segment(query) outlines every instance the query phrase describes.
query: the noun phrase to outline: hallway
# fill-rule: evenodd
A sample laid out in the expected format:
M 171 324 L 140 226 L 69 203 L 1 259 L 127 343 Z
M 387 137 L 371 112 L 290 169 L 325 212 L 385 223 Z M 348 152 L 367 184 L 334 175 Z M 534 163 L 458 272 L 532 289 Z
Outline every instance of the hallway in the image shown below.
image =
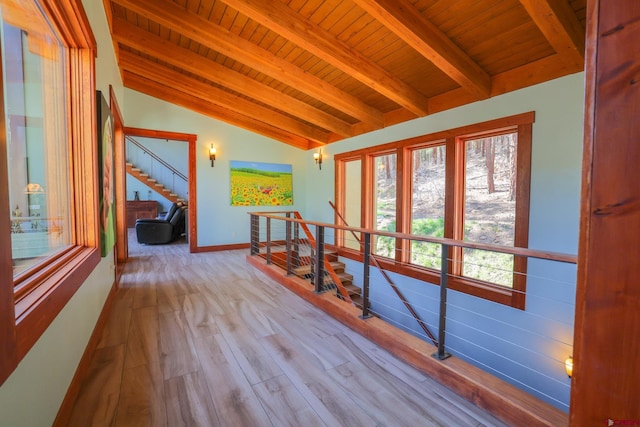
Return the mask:
M 107 326 L 91 362 L 90 371 L 73 409 L 70 426 L 183 426 L 500 426 L 504 424 L 352 331 L 246 264 L 244 251 L 190 254 L 184 242 L 159 246 L 140 246 L 130 234 L 130 259 L 126 266 Z

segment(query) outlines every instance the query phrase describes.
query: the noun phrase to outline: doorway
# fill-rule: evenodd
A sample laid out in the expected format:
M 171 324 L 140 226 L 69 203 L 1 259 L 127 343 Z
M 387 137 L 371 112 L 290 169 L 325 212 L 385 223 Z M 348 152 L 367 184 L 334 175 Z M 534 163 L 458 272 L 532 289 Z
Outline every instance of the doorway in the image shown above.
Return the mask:
M 185 203 L 188 207 L 185 222 L 185 237 L 189 245 L 190 252 L 194 252 L 196 246 L 195 233 L 195 168 L 194 155 L 197 136 L 193 134 L 125 127 L 121 144 L 122 158 L 121 179 L 124 185 L 118 187 L 116 199 L 122 201 L 122 206 L 119 206 L 122 227 L 118 227 L 118 242 L 127 247 L 126 253 L 128 257 L 129 238 L 136 238 L 133 228 L 138 217 L 144 218 L 155 217 L 169 209 L 173 202 Z

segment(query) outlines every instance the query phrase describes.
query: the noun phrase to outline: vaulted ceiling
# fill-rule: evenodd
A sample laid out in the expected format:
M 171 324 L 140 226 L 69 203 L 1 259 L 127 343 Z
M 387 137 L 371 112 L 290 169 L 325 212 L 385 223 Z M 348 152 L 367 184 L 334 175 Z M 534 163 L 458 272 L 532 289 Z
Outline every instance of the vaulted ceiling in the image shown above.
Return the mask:
M 508 92 L 582 70 L 584 65 L 586 0 L 104 0 L 124 86 L 303 149 L 307 149 Z

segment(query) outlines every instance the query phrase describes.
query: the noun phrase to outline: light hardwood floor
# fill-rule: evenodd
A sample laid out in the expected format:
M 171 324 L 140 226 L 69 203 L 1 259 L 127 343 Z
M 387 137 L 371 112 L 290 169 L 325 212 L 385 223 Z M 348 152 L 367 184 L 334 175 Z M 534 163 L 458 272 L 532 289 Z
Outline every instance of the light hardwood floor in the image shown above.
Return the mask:
M 73 409 L 70 424 L 76 426 L 445 426 L 504 426 L 499 421 L 370 342 L 246 264 L 246 251 L 236 251 L 190 254 L 185 243 L 157 246 L 142 246 L 130 235 L 130 254 L 106 329 L 92 358 L 89 376 L 83 384 Z

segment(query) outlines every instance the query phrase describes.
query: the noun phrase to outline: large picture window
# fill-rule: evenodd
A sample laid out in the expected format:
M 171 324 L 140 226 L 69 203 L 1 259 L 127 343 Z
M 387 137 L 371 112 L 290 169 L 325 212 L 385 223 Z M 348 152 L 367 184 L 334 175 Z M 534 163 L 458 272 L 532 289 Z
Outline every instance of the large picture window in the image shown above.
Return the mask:
M 79 0 L 0 0 L 0 207 L 0 285 L 0 384 L 4 381 L 99 262 L 100 256 L 98 247 L 96 119 L 94 76 L 95 41 Z
M 41 16 L 37 34 L 31 28 L 22 28 L 12 25 L 10 17 L 2 22 L 2 46 L 4 69 L 3 83 L 9 102 L 4 103 L 7 127 L 6 139 L 8 162 L 9 192 L 9 205 L 11 220 L 12 259 L 15 276 L 69 245 L 71 241 L 69 174 L 67 111 L 56 107 L 68 104 L 68 88 L 65 78 L 68 74 L 68 60 L 64 47 L 46 20 Z M 14 25 L 22 25 L 17 19 Z
M 384 145 L 336 155 L 336 195 L 338 213 L 351 210 L 354 204 L 362 205 L 361 224 L 371 229 L 434 237 L 442 237 L 475 243 L 514 247 L 528 247 L 530 159 L 531 155 L 531 132 L 534 113 L 520 115 L 445 131 Z M 524 308 L 526 259 L 483 250 L 452 248 L 449 254 L 450 287 L 518 308 Z M 381 236 L 376 238 L 374 250 L 386 268 L 437 283 L 442 262 L 440 245 Z M 360 198 L 345 198 L 346 184 L 344 179 L 347 160 L 352 163 L 356 159 L 371 167 L 361 169 L 362 193 Z M 345 245 L 338 234 L 338 245 L 343 256 L 359 258 L 353 246 Z

